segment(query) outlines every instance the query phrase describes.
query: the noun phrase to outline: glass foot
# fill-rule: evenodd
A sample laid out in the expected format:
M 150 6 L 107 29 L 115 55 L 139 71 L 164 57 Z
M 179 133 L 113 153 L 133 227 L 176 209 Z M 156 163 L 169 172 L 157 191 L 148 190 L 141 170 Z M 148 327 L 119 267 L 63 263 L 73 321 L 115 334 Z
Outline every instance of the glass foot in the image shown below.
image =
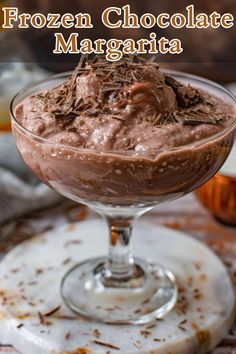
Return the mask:
M 140 259 L 135 259 L 129 275 L 125 278 L 114 277 L 109 271 L 106 258 L 101 257 L 83 261 L 71 269 L 65 276 L 62 281 L 61 288 L 61 292 L 63 299 L 69 308 L 80 315 L 96 320 L 108 323 L 121 324 L 129 323 L 136 324 L 144 324 L 150 322 L 156 318 L 162 318 L 166 313 L 172 309 L 176 302 L 177 296 L 177 289 L 174 275 L 168 270 L 156 264 L 147 262 Z

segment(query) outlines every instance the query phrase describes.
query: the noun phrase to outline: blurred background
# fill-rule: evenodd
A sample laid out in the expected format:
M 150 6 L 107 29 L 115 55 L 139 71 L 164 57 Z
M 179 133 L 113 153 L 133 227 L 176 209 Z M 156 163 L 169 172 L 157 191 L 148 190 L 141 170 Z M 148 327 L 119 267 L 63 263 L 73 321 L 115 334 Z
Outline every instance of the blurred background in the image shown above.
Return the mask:
M 39 207 L 45 208 L 58 202 L 59 198 L 55 193 L 38 184 L 37 180 L 28 170 L 19 157 L 10 131 L 9 105 L 12 98 L 18 91 L 28 84 L 56 72 L 72 70 L 79 61 L 79 55 L 53 55 L 55 41 L 54 36 L 54 30 L 45 29 L 37 30 L 31 28 L 19 30 L 0 30 L 0 167 L 0 223 L 5 222 L 11 218 L 20 216 Z M 121 39 L 130 38 L 137 39 L 149 37 L 149 31 L 144 29 L 108 29 L 101 23 L 101 15 L 105 8 L 112 6 L 117 6 L 121 7 L 129 3 L 132 11 L 139 15 L 150 12 L 155 15 L 164 12 L 172 14 L 177 12 L 186 13 L 185 7 L 193 3 L 197 13 L 203 12 L 209 14 L 216 10 L 221 14 L 229 12 L 236 15 L 236 0 L 230 0 L 192 0 L 191 2 L 184 0 L 175 1 L 171 0 L 160 1 L 154 0 L 143 1 L 139 0 L 132 1 L 114 0 L 72 0 L 68 1 L 60 0 L 0 0 L 0 7 L 7 6 L 17 6 L 20 12 L 35 13 L 39 12 L 45 14 L 50 12 L 63 14 L 67 12 L 75 14 L 82 12 L 91 14 L 94 28 L 90 29 L 79 30 L 79 39 L 88 38 L 94 40 L 98 38 L 116 38 Z M 236 73 L 236 33 L 235 26 L 230 29 L 194 29 L 190 30 L 182 29 L 169 29 L 157 31 L 157 39 L 165 36 L 170 39 L 176 37 L 181 39 L 184 51 L 180 56 L 158 55 L 156 59 L 162 66 L 189 72 L 204 76 L 226 85 L 235 91 Z M 65 37 L 72 31 L 64 30 Z M 1 12 L 0 13 L 0 22 L 2 21 Z M 156 31 L 154 27 L 150 32 Z
M 54 73 L 72 70 L 79 61 L 79 56 L 65 55 L 53 55 L 54 43 L 54 31 L 26 29 L 22 30 L 1 30 L 2 14 L 0 10 L 0 257 L 14 246 L 30 237 L 63 224 L 95 217 L 86 207 L 64 199 L 38 181 L 22 161 L 18 153 L 11 133 L 9 107 L 11 100 L 16 93 L 27 85 Z M 210 246 L 214 252 L 218 254 L 226 265 L 236 287 L 236 249 L 235 245 L 236 229 L 236 147 L 226 167 L 200 190 L 193 194 L 154 209 L 145 215 L 146 221 L 183 231 Z M 197 13 L 218 11 L 223 14 L 229 12 L 236 16 L 236 0 L 124 0 L 0 0 L 0 9 L 4 6 L 17 6 L 20 12 L 35 13 L 73 13 L 86 12 L 92 14 L 94 29 L 79 30 L 79 39 L 116 38 L 120 39 L 131 38 L 136 39 L 149 37 L 149 32 L 143 29 L 125 30 L 120 29 L 110 30 L 101 24 L 101 13 L 109 6 L 123 6 L 129 3 L 132 11 L 139 15 L 150 12 L 157 15 L 163 12 L 174 13 L 178 12 L 185 13 L 185 7 L 193 3 Z M 230 29 L 214 29 L 174 30 L 170 28 L 157 32 L 157 39 L 165 36 L 170 39 L 176 37 L 181 39 L 184 51 L 180 56 L 157 56 L 156 60 L 161 66 L 197 74 L 214 80 L 226 86 L 236 94 L 236 30 L 235 26 Z M 216 349 L 212 354 L 235 354 L 236 342 L 236 324 L 221 347 Z M 9 353 L 11 350 L 8 345 L 5 352 Z M 64 30 L 65 36 L 71 32 Z M 5 349 L 0 345 L 0 352 Z M 155 31 L 154 27 L 150 32 Z
M 155 15 L 164 12 L 171 14 L 178 12 L 186 14 L 186 6 L 194 3 L 196 14 L 201 12 L 209 14 L 216 11 L 222 14 L 229 12 L 236 15 L 236 4 L 235 0 L 223 0 L 219 1 L 211 0 L 191 0 L 193 1 L 181 0 L 176 1 L 170 0 L 161 1 L 151 0 L 147 1 L 135 0 L 101 0 L 97 1 L 91 0 L 72 0 L 68 1 L 56 0 L 10 0 L 8 1 L 0 0 L 0 4 L 10 6 L 17 6 L 20 12 L 35 13 L 39 12 L 45 14 L 50 12 L 63 14 L 67 12 L 74 14 L 81 12 L 89 13 L 92 17 L 94 28 L 90 29 L 79 29 L 79 39 L 88 38 L 93 40 L 100 38 L 118 38 L 123 39 L 128 38 L 132 38 L 136 39 L 148 37 L 149 32 L 157 31 L 157 38 L 164 36 L 171 39 L 176 37 L 182 40 L 184 51 L 181 55 L 174 56 L 161 55 L 156 59 L 160 62 L 168 62 L 185 67 L 189 70 L 196 73 L 202 73 L 218 81 L 226 82 L 236 80 L 235 55 L 236 50 L 235 31 L 235 27 L 228 29 L 214 29 L 210 28 L 206 29 L 174 29 L 170 27 L 164 30 L 159 30 L 157 27 L 150 30 L 141 29 L 109 29 L 104 26 L 101 21 L 101 15 L 105 8 L 112 6 L 117 6 L 121 7 L 129 3 L 133 12 L 140 16 L 144 13 L 150 12 Z M 63 71 L 73 68 L 78 61 L 78 55 L 53 55 L 54 43 L 54 32 L 58 32 L 58 30 L 46 29 L 37 30 L 30 28 L 1 34 L 1 55 L 6 55 L 21 56 L 23 60 L 31 61 L 32 60 L 42 67 L 54 72 Z M 70 33 L 71 29 L 63 31 L 65 35 Z

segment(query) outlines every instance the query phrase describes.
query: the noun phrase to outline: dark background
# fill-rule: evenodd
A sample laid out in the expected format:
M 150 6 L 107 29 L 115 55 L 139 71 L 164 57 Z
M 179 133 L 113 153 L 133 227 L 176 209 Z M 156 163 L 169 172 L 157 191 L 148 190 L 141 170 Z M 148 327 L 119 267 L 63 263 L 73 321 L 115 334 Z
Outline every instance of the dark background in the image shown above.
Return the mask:
M 40 12 L 46 14 L 50 12 L 64 13 L 69 12 L 74 14 L 85 11 L 91 15 L 94 29 L 78 30 L 80 40 L 85 37 L 93 40 L 99 38 L 117 38 L 124 39 L 129 37 L 136 39 L 149 37 L 149 32 L 143 28 L 130 30 L 124 29 L 108 29 L 101 23 L 101 15 L 104 9 L 110 6 L 120 6 L 130 4 L 131 10 L 139 15 L 149 12 L 156 15 L 162 12 L 167 12 L 171 14 L 177 12 L 186 13 L 185 7 L 191 4 L 195 5 L 196 13 L 205 12 L 209 14 L 216 10 L 221 14 L 229 12 L 236 16 L 236 0 L 191 0 L 187 1 L 183 0 L 138 0 L 134 1 L 82 0 L 14 0 L 6 1 L 0 0 L 0 4 L 7 6 L 17 6 L 21 12 L 28 12 L 32 13 Z M 156 31 L 157 39 L 165 36 L 170 39 L 176 37 L 181 39 L 184 52 L 180 55 L 157 55 L 157 61 L 171 67 L 199 74 L 224 83 L 236 80 L 236 31 L 235 26 L 230 29 L 174 29 L 170 27 L 165 30 L 160 30 L 156 27 L 152 28 L 150 32 Z M 10 30 L 0 33 L 6 39 L 2 41 L 0 58 L 2 62 L 10 55 L 16 56 L 17 52 L 27 62 L 35 62 L 50 71 L 57 72 L 73 69 L 79 59 L 79 55 L 53 55 L 55 40 L 53 30 L 43 30 L 26 29 L 17 31 Z M 68 30 L 59 29 L 66 35 L 76 30 L 72 28 Z

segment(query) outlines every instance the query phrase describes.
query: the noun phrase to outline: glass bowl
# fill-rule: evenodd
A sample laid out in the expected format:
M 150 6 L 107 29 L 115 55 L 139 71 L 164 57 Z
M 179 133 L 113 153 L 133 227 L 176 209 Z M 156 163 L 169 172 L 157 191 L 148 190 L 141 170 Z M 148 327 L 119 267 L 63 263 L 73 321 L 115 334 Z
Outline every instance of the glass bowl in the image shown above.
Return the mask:
M 170 149 L 144 151 L 103 151 L 72 147 L 67 145 L 58 144 L 37 136 L 25 129 L 17 120 L 15 113 L 16 107 L 27 97 L 43 90 L 47 90 L 60 84 L 69 77 L 71 73 L 65 73 L 50 78 L 27 88 L 16 95 L 11 104 L 12 128 L 18 149 L 24 161 L 42 181 L 63 195 L 75 201 L 86 204 L 102 215 L 108 224 L 110 241 L 109 256 L 87 260 L 72 268 L 62 280 L 61 293 L 65 302 L 73 311 L 90 318 L 110 323 L 146 323 L 157 317 L 162 317 L 174 307 L 177 297 L 177 288 L 174 274 L 160 265 L 144 259 L 137 259 L 133 257 L 130 247 L 133 221 L 159 203 L 180 197 L 199 187 L 214 175 L 220 168 L 229 154 L 235 138 L 236 118 L 231 125 L 220 132 L 197 142 Z M 180 72 L 168 71 L 171 76 L 183 83 L 190 83 L 195 87 L 204 89 L 235 105 L 235 97 L 222 87 L 210 81 Z M 104 304 L 113 311 L 104 311 Z M 145 242 L 145 234 L 142 241 Z

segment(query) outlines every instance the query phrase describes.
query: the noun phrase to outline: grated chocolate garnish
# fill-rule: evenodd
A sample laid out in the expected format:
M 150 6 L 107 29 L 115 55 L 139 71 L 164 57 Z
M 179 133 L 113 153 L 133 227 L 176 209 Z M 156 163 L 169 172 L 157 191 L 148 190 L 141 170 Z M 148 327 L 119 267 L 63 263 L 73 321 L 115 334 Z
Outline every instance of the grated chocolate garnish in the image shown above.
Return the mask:
M 142 66 L 138 66 L 136 65 L 143 62 L 141 58 L 125 57 L 122 61 L 110 63 L 102 56 L 96 56 L 89 60 L 85 57 L 81 57 L 79 64 L 73 73 L 71 77 L 65 84 L 47 92 L 44 97 L 41 93 L 37 96 L 45 100 L 44 110 L 56 116 L 56 117 L 65 116 L 73 118 L 79 114 L 87 110 L 87 114 L 93 112 L 93 115 L 98 115 L 106 102 L 108 101 L 110 95 L 117 96 L 125 85 L 133 83 L 134 79 L 137 81 L 142 80 Z M 84 99 L 80 98 L 79 101 L 76 97 L 76 81 L 79 76 L 86 75 L 89 73 L 94 73 L 99 79 L 101 83 L 98 97 L 94 99 L 88 98 Z M 156 64 L 150 64 L 151 65 L 156 66 Z M 132 76 L 135 74 L 135 78 Z
M 199 106 L 191 108 L 175 112 L 174 111 L 174 115 L 177 121 L 182 123 L 184 125 L 196 125 L 203 124 L 216 125 L 220 124 L 223 118 L 222 114 L 221 114 L 214 112 L 209 112 L 203 107 L 197 107 Z
M 185 86 L 173 78 L 163 73 L 163 80 L 156 82 L 152 79 L 152 75 L 147 73 L 145 69 L 146 67 L 159 71 L 159 65 L 151 60 L 148 61 L 141 57 L 136 55 L 132 56 L 124 56 L 120 61 L 114 62 L 110 62 L 106 60 L 105 56 L 99 55 L 92 57 L 82 56 L 78 65 L 68 80 L 63 84 L 45 93 L 40 93 L 36 96 L 40 99 L 44 100 L 44 111 L 57 118 L 62 127 L 66 126 L 77 117 L 82 115 L 86 119 L 100 117 L 108 114 L 113 119 L 126 124 L 127 120 L 130 115 L 136 116 L 138 123 L 147 122 L 155 126 L 178 123 L 185 125 L 195 125 L 206 124 L 215 125 L 220 124 L 222 117 L 217 113 L 206 111 L 215 104 L 203 96 L 200 91 L 189 85 Z M 84 98 L 78 96 L 77 90 L 78 78 L 85 77 L 92 73 L 98 81 L 98 94 Z M 160 113 L 159 106 L 161 101 L 159 92 L 167 86 L 172 88 L 176 98 L 177 103 L 175 111 L 168 111 Z M 139 115 L 139 111 L 148 106 L 147 114 Z M 124 109 L 129 106 L 130 114 L 124 113 Z M 134 83 L 141 83 L 143 84 L 133 88 Z M 68 131 L 78 131 L 73 126 Z
M 89 60 L 84 56 L 70 78 L 65 84 L 43 94 L 39 93 L 38 98 L 45 99 L 44 110 L 57 117 L 74 118 L 82 113 L 92 116 L 96 116 L 101 113 L 101 111 L 107 110 L 107 113 L 111 113 L 108 103 L 112 99 L 116 98 L 118 103 L 124 99 L 126 104 L 128 99 L 127 94 L 124 89 L 135 82 L 144 82 L 143 63 L 146 61 L 137 56 L 127 56 L 118 62 L 109 63 L 104 56 L 96 56 Z M 100 84 L 99 92 L 98 96 L 94 98 L 89 97 L 85 99 L 76 97 L 76 81 L 79 76 L 87 75 L 89 73 L 94 73 L 99 78 Z M 154 67 L 159 71 L 159 67 L 156 63 L 148 62 L 148 65 Z M 152 97 L 155 97 L 155 92 L 152 92 Z M 118 119 L 116 115 L 113 114 L 114 119 Z M 156 98 L 158 101 L 158 97 L 156 94 Z

